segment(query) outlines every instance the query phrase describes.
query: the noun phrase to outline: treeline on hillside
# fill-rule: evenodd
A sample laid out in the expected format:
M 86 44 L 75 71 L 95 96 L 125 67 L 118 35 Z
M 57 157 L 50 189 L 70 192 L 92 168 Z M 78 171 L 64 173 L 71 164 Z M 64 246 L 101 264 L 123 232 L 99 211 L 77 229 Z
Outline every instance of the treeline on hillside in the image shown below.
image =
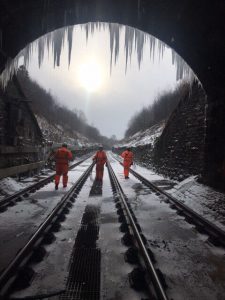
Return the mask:
M 94 127 L 87 124 L 83 113 L 77 110 L 72 111 L 65 107 L 61 106 L 57 103 L 52 95 L 43 88 L 39 86 L 37 82 L 31 80 L 27 71 L 24 66 L 21 66 L 17 74 L 18 79 L 22 87 L 25 94 L 30 101 L 31 99 L 31 106 L 35 114 L 45 117 L 50 123 L 60 125 L 68 130 L 75 130 L 80 133 L 87 137 L 91 140 L 99 142 L 105 142 L 106 138 L 100 135 L 99 131 Z
M 127 129 L 125 133 L 125 137 L 129 137 L 139 131 L 142 131 L 169 117 L 169 116 L 190 88 L 190 83 L 186 82 L 181 82 L 174 91 L 165 92 L 157 97 L 153 103 L 147 107 L 144 107 L 141 111 L 136 113 L 130 120 Z

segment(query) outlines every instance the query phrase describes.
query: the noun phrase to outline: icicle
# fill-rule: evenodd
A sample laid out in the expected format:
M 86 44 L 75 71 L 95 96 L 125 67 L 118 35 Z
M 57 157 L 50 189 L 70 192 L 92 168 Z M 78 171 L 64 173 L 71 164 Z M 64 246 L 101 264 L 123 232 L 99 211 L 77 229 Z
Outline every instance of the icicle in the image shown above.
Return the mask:
M 114 38 L 112 34 L 113 28 L 113 24 L 110 23 L 109 25 L 110 39 L 110 75 L 112 71 L 112 59 L 113 55 L 114 43 Z
M 137 55 L 138 66 L 141 67 L 143 56 L 144 46 L 148 43 L 150 55 L 150 60 L 154 61 L 156 52 L 159 60 L 163 58 L 166 46 L 163 42 L 137 29 L 128 26 L 122 27 L 121 25 L 112 23 L 105 23 L 98 22 L 94 23 L 80 24 L 81 31 L 84 28 L 86 35 L 86 41 L 88 41 L 90 33 L 93 35 L 95 31 L 108 30 L 110 43 L 110 75 L 112 71 L 112 61 L 116 64 L 119 56 L 121 28 L 124 28 L 124 32 L 125 70 L 125 74 L 127 71 L 128 57 L 131 62 L 133 52 L 135 51 Z M 34 48 L 37 50 L 39 67 L 42 65 L 46 49 L 49 56 L 50 49 L 52 50 L 54 66 L 59 66 L 61 53 L 63 46 L 64 46 L 65 36 L 67 36 L 68 50 L 68 66 L 70 65 L 73 39 L 73 26 L 65 27 L 47 34 L 30 44 L 23 50 L 19 53 L 15 59 L 7 62 L 5 71 L 1 74 L 0 79 L 4 86 L 7 82 L 17 70 L 20 58 L 23 57 L 25 66 L 29 65 L 30 58 Z M 171 48 L 172 58 L 172 63 L 176 68 L 176 76 L 178 80 L 184 77 L 190 78 L 194 76 L 193 73 L 189 67 L 179 55 Z M 43 26 L 48 28 L 49 24 L 43 21 Z M 66 22 L 68 17 L 66 12 L 64 17 Z M 75 14 L 79 14 L 77 6 L 76 8 Z M 48 8 L 48 1 L 46 1 L 46 11 Z M 0 47 L 2 37 L 0 31 Z
M 53 46 L 54 62 L 54 66 L 60 66 L 60 60 L 61 52 L 64 41 L 65 32 L 66 28 L 63 28 L 53 32 Z
M 41 67 L 43 60 L 44 56 L 45 42 L 43 37 L 41 37 L 38 41 L 38 60 L 39 68 Z
M 88 41 L 89 33 L 89 29 L 88 24 L 85 24 L 86 40 L 86 44 Z
M 119 47 L 120 43 L 119 45 L 120 39 L 120 26 L 117 25 L 117 24 L 113 24 L 115 25 L 114 33 L 115 45 L 115 53 L 114 60 L 114 64 L 116 64 L 118 58 L 119 52 Z
M 71 58 L 72 47 L 73 35 L 73 28 L 74 28 L 73 26 L 69 26 L 67 32 L 68 49 L 68 66 L 70 66 Z

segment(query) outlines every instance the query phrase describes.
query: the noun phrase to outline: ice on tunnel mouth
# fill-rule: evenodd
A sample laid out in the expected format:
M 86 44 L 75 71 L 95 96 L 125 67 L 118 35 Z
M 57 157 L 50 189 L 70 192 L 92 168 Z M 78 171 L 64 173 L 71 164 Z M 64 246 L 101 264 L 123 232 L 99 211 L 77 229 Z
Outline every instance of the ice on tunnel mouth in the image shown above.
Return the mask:
M 144 47 L 147 43 L 149 46 L 149 52 L 150 60 L 154 61 L 158 58 L 159 62 L 163 57 L 165 49 L 169 47 L 166 44 L 153 36 L 135 28 L 114 23 L 90 22 L 86 24 L 75 25 L 85 30 L 87 41 L 89 36 L 94 34 L 95 31 L 108 30 L 109 34 L 110 48 L 110 73 L 112 72 L 113 62 L 116 64 L 119 56 L 120 38 L 124 29 L 125 42 L 124 47 L 126 60 L 125 65 L 125 72 L 127 72 L 127 66 L 135 50 L 139 69 L 141 66 L 143 55 Z M 54 66 L 60 66 L 60 59 L 62 50 L 67 42 L 68 50 L 68 66 L 70 65 L 73 42 L 73 36 L 74 26 L 67 26 L 48 33 L 26 46 L 15 58 L 8 61 L 4 70 L 0 77 L 0 83 L 6 88 L 7 83 L 17 71 L 22 62 L 26 67 L 29 66 L 30 61 L 33 52 L 37 50 L 39 67 L 42 65 L 45 53 L 49 54 L 52 50 L 53 58 L 53 62 Z M 177 80 L 187 77 L 191 79 L 195 77 L 194 73 L 184 60 L 170 47 L 172 55 L 172 64 L 175 65 L 176 71 L 176 76 Z

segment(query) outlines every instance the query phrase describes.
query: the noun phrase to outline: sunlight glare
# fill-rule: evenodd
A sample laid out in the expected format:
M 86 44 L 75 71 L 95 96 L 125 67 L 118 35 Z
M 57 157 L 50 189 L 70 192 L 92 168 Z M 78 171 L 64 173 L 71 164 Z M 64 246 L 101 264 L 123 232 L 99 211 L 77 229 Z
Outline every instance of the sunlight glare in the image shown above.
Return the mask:
M 79 69 L 78 74 L 79 81 L 82 87 L 83 87 L 89 92 L 93 92 L 98 91 L 102 83 L 102 74 L 100 68 L 98 64 L 92 61 L 91 61 L 81 65 Z

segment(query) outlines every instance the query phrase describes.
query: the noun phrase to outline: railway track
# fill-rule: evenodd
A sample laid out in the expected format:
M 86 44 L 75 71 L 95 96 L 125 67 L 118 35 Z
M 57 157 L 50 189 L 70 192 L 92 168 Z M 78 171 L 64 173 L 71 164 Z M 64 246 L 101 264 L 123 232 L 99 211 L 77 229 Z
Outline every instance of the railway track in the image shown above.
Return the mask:
M 25 299 L 42 299 L 55 295 L 56 299 L 64 300 L 71 299 L 84 299 L 88 300 L 107 299 L 101 286 L 104 283 L 101 264 L 107 262 L 102 256 L 103 249 L 101 247 L 102 243 L 99 243 L 99 236 L 105 221 L 101 224 L 101 203 L 106 195 L 106 207 L 109 200 L 112 206 L 114 199 L 115 215 L 117 212 L 120 231 L 122 235 L 122 244 L 127 250 L 121 255 L 124 256 L 123 263 L 132 266 L 132 271 L 127 274 L 127 278 L 131 287 L 138 293 L 142 293 L 140 297 L 135 299 L 147 299 L 162 300 L 171 299 L 167 294 L 165 280 L 154 257 L 148 237 L 146 235 L 146 228 L 142 231 L 138 217 L 129 198 L 124 189 L 123 183 L 120 183 L 115 172 L 109 161 L 107 164 L 108 176 L 108 184 L 112 192 L 107 189 L 108 194 L 104 195 L 103 189 L 105 182 L 102 183 L 94 181 L 91 188 L 87 180 L 91 176 L 94 163 L 90 163 L 89 167 L 85 170 L 70 190 L 63 196 L 61 200 L 56 206 L 14 258 L 0 275 L 0 299 L 23 299 L 23 289 L 28 289 L 28 295 Z M 70 251 L 70 255 L 67 280 L 65 287 L 57 291 L 52 291 L 47 294 L 37 295 L 31 295 L 33 284 L 32 278 L 35 272 L 32 267 L 34 261 L 45 264 L 45 245 L 50 244 L 55 245 L 54 233 L 60 231 L 61 224 L 70 216 L 71 221 L 80 223 L 75 226 L 73 246 Z M 168 198 L 171 196 L 166 193 L 157 187 L 136 172 L 132 170 L 132 174 L 156 194 Z M 111 251 L 111 255 L 107 255 L 107 261 L 114 258 Z M 108 209 L 109 218 L 112 218 L 110 205 Z M 212 236 L 216 239 L 221 239 L 213 232 Z M 122 299 L 130 299 L 122 295 L 123 291 L 120 291 Z M 112 241 L 115 248 L 118 238 Z M 22 294 L 17 294 L 17 290 L 22 290 Z M 103 238 L 110 239 L 107 233 Z M 107 272 L 114 272 L 106 267 Z M 164 202 L 169 202 L 166 198 Z M 115 265 L 119 269 L 119 264 Z M 84 207 L 79 211 L 81 206 Z M 110 277 L 110 273 L 106 275 Z
M 5 199 L 0 200 L 0 212 L 4 212 L 8 206 L 11 206 L 15 204 L 15 203 L 23 200 L 23 198 L 26 198 L 30 193 L 34 193 L 41 188 L 46 185 L 53 181 L 54 179 L 55 174 L 53 174 L 41 180 L 36 183 L 29 186 L 11 195 L 4 198 Z M 70 170 L 81 164 L 81 163 L 85 161 L 86 158 L 85 158 L 76 163 L 71 165 L 69 168 L 69 170 Z
M 147 179 L 137 172 L 130 168 L 130 173 L 134 175 L 141 182 L 151 190 L 155 192 L 159 196 L 160 194 L 162 200 L 167 203 L 170 203 L 170 207 L 177 210 L 178 214 L 184 216 L 186 220 L 190 223 L 194 224 L 199 232 L 207 234 L 210 238 L 210 242 L 211 242 L 217 246 L 221 245 L 221 246 L 225 247 L 225 232 L 217 226 L 206 219 L 202 216 L 197 213 L 189 207 L 156 185 Z M 121 161 L 114 156 L 115 159 L 122 165 Z
M 44 255 L 43 246 L 47 237 L 49 239 L 56 228 L 59 227 L 59 223 L 64 220 L 64 215 L 68 214 L 85 182 L 93 169 L 94 163 L 92 163 L 66 195 L 64 195 L 62 199 L 47 218 L 39 227 L 26 244 L 19 252 L 0 276 L 0 299 L 6 299 L 10 298 L 10 294 L 20 286 L 27 284 L 22 281 L 29 281 L 33 274 L 29 266 L 35 258 L 35 257 Z M 119 218 L 122 222 L 123 231 L 126 231 L 126 235 L 130 237 L 134 246 L 133 249 L 137 249 L 137 254 L 136 256 L 137 264 L 141 266 L 131 274 L 129 279 L 132 286 L 139 289 L 140 285 L 144 288 L 148 287 L 149 292 L 154 299 L 166 300 L 167 298 L 157 273 L 154 268 L 149 252 L 150 250 L 146 248 L 146 240 L 144 240 L 136 219 L 129 205 L 127 205 L 126 198 L 109 162 L 108 165 L 108 171 L 113 192 L 115 202 L 118 209 Z M 93 228 L 85 241 L 83 241 L 84 237 L 79 238 L 79 231 L 75 240 L 75 244 L 79 243 L 80 238 L 86 247 L 82 251 L 89 248 L 90 240 L 93 240 L 92 234 Z M 60 299 L 82 299 L 77 294 L 78 287 L 71 289 L 71 283 L 69 283 L 70 288 L 69 289 L 69 294 L 74 293 L 79 298 L 68 298 L 67 294 L 68 290 L 64 292 Z M 88 221 L 92 213 L 88 208 L 84 213 L 81 224 L 85 224 L 85 233 L 89 225 Z M 95 229 L 94 240 L 97 240 L 97 233 L 98 229 Z M 92 295 L 90 299 L 99 299 L 99 296 L 95 297 Z M 140 275 L 142 280 L 135 278 Z M 97 184 L 97 189 L 100 187 Z M 92 276 L 92 281 L 95 280 Z
M 136 276 L 141 278 L 145 278 L 145 283 L 147 284 L 151 297 L 156 299 L 164 300 L 168 299 L 163 286 L 155 268 L 154 263 L 151 257 L 151 250 L 146 246 L 147 242 L 143 234 L 131 207 L 127 201 L 127 198 L 111 166 L 108 163 L 108 169 L 114 195 L 114 197 L 118 210 L 118 214 L 120 214 L 123 228 L 127 235 L 130 244 L 136 247 L 130 249 L 135 249 L 135 254 L 132 254 L 132 256 L 140 256 L 139 262 L 141 263 L 142 267 L 141 271 L 138 270 Z M 135 285 L 136 284 L 131 276 L 131 284 Z M 136 249 L 138 249 L 138 253 L 137 255 Z
M 28 263 L 38 255 L 41 251 L 41 245 L 44 241 L 44 238 L 51 239 L 51 233 L 54 232 L 55 228 L 59 226 L 60 221 L 63 221 L 65 215 L 72 206 L 84 183 L 87 178 L 92 170 L 94 163 L 92 163 L 88 168 L 81 176 L 71 189 L 63 196 L 61 200 L 58 204 L 39 227 L 26 244 L 18 253 L 8 266 L 2 273 L 0 276 L 0 299 L 7 299 L 11 290 L 18 284 L 18 280 L 22 277 L 28 279 L 27 277 L 30 272 L 28 268 L 26 267 Z

